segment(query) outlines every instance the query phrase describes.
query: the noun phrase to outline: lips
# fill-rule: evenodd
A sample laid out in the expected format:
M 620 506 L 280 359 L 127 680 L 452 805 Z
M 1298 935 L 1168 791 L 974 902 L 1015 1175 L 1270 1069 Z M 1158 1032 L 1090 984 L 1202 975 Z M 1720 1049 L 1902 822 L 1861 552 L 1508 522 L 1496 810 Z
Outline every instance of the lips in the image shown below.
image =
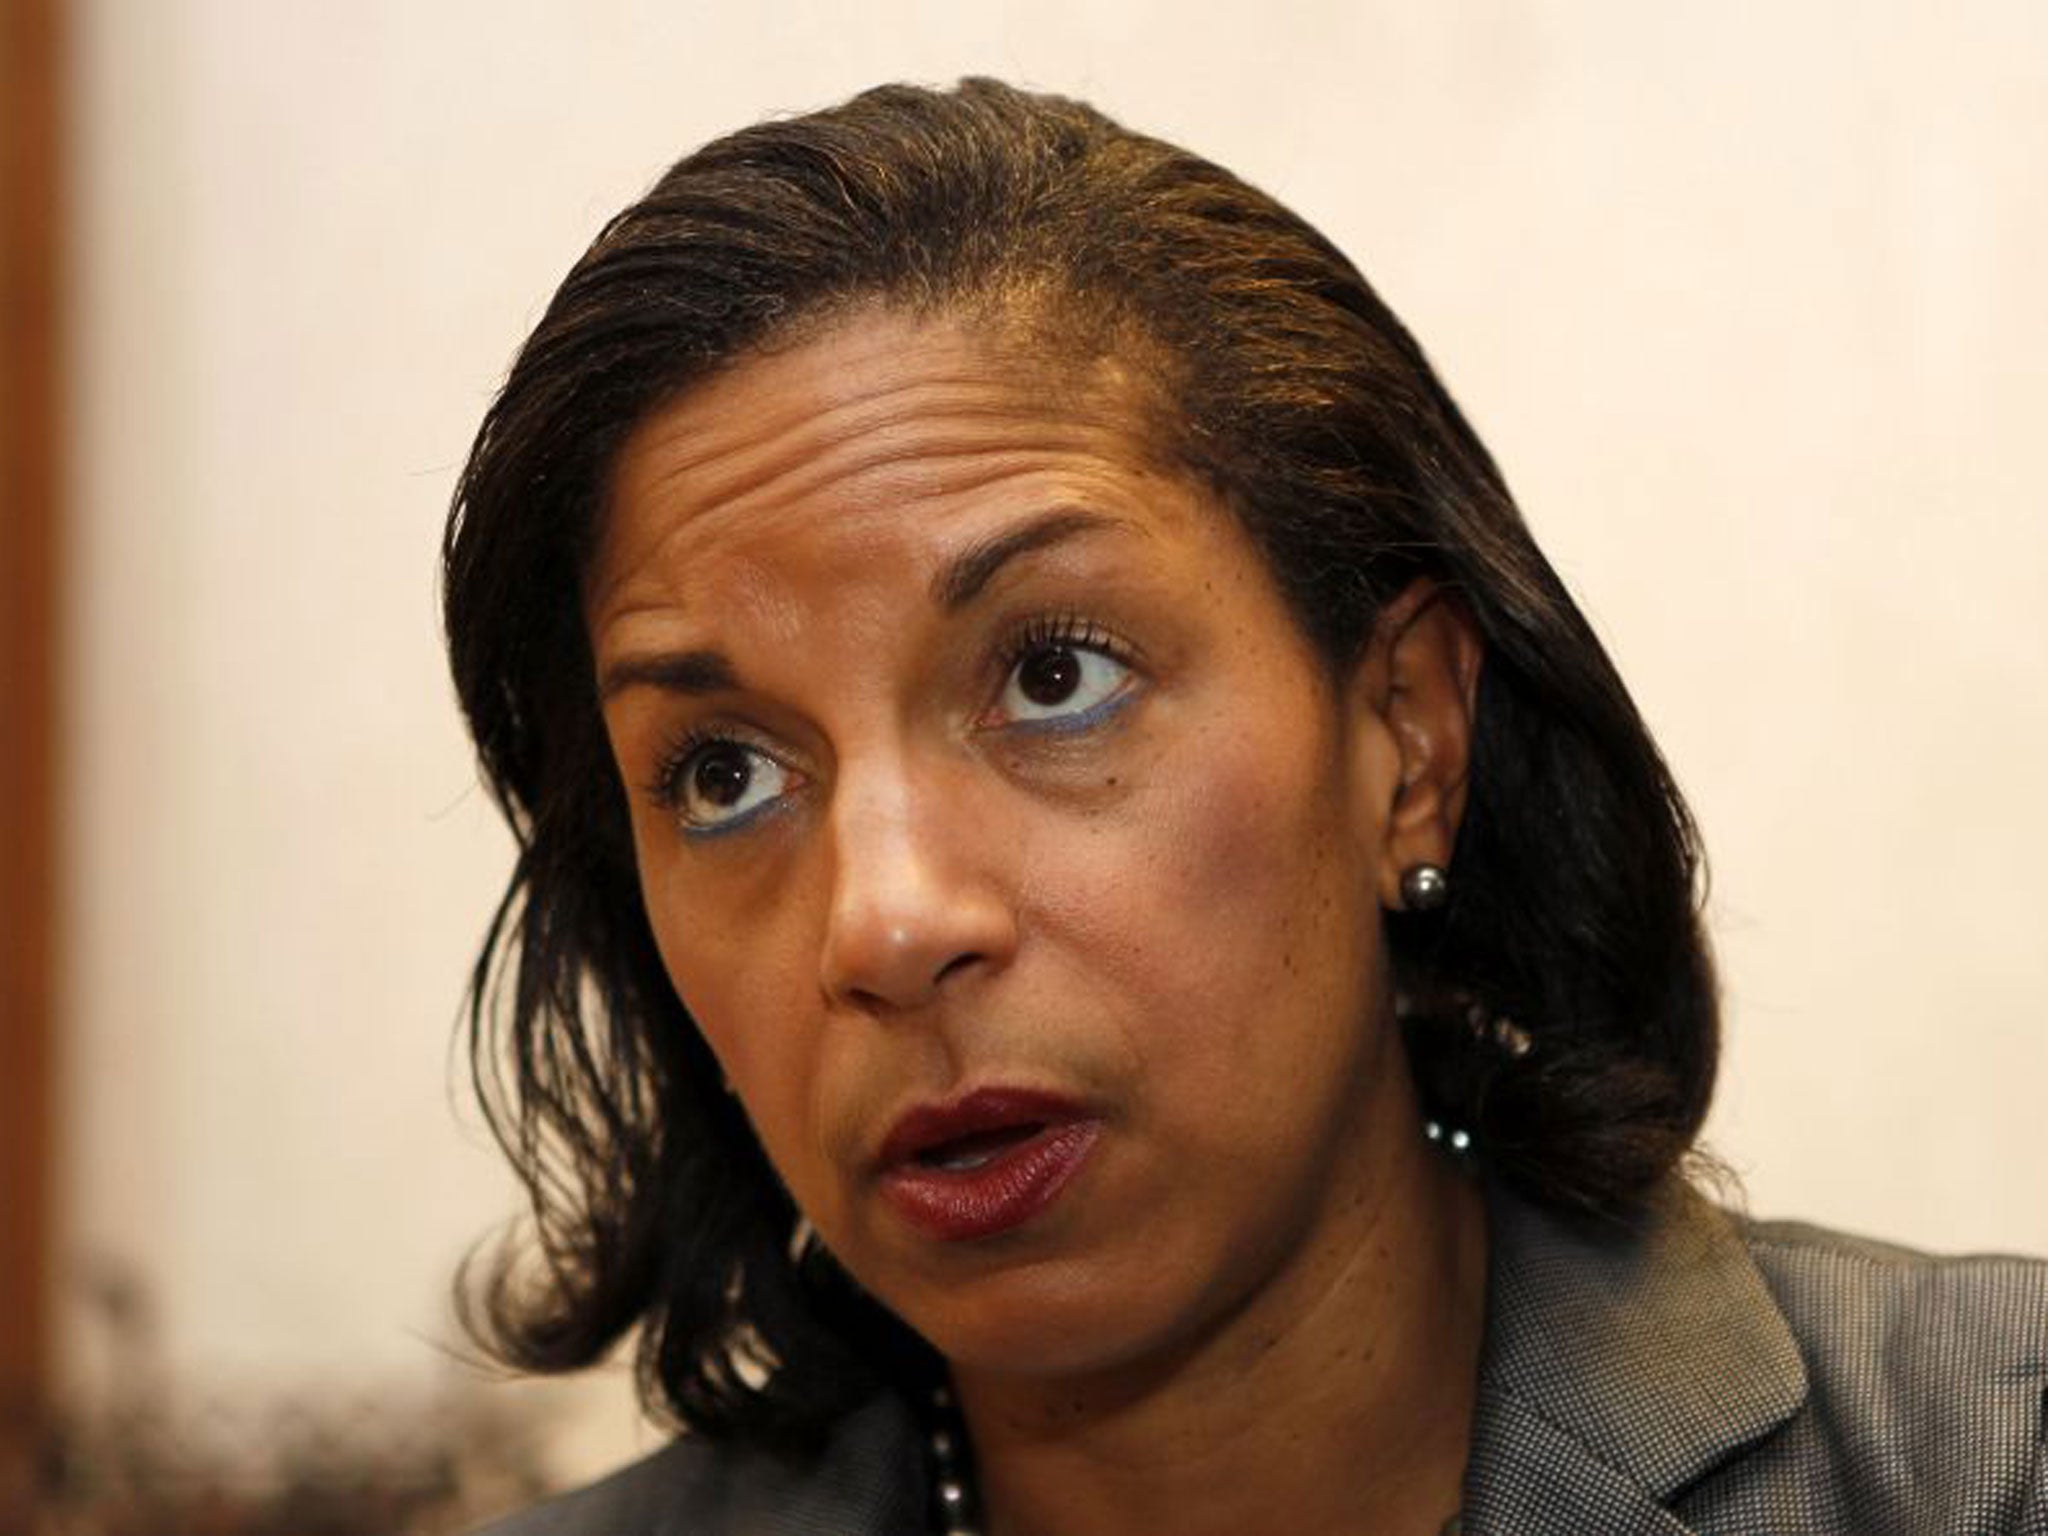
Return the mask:
M 881 1193 L 898 1214 L 926 1234 L 952 1243 L 988 1238 L 1019 1228 L 1050 1206 L 1084 1165 L 1103 1127 L 1084 1107 L 1061 1096 L 1032 1090 L 994 1088 L 978 1090 L 946 1104 L 916 1107 L 896 1122 L 879 1154 Z

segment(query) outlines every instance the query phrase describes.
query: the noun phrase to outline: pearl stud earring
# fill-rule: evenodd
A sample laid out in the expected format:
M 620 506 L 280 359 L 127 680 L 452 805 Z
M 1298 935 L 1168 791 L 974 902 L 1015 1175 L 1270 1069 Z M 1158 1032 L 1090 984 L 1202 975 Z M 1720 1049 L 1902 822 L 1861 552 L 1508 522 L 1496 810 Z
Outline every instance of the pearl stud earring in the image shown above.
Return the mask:
M 1419 913 L 1440 910 L 1448 900 L 1449 890 L 1447 873 L 1441 866 L 1430 863 L 1418 863 L 1405 869 L 1400 876 L 1400 896 L 1403 910 Z

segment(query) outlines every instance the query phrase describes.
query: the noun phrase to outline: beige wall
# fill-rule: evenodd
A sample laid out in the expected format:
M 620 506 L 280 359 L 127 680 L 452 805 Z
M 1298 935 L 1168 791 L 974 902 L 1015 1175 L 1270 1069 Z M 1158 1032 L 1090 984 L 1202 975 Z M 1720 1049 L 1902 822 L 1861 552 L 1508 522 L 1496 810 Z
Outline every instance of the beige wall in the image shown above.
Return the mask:
M 1941 1246 L 2048 1248 L 2048 1184 L 2035 1117 L 2048 1071 L 2048 546 L 2035 472 L 2048 407 L 2048 10 L 2028 0 L 1956 8 L 1858 3 L 1685 7 L 1628 3 L 954 6 L 686 5 L 90 0 L 81 6 L 78 385 L 68 1058 L 63 1104 L 73 1261 L 122 1260 L 153 1283 L 168 1369 L 221 1383 L 413 1381 L 441 1370 L 446 1270 L 510 1203 L 507 1183 L 446 1087 L 463 972 L 508 858 L 456 726 L 434 630 L 435 538 L 455 467 L 512 348 L 595 225 L 685 147 L 766 112 L 821 104 L 875 79 L 989 72 L 1075 92 L 1224 161 L 1288 199 L 1347 247 L 1419 332 L 1501 459 L 1538 532 L 1616 651 L 1706 826 L 1729 1007 L 1728 1071 L 1712 1139 L 1746 1176 L 1753 1204 Z

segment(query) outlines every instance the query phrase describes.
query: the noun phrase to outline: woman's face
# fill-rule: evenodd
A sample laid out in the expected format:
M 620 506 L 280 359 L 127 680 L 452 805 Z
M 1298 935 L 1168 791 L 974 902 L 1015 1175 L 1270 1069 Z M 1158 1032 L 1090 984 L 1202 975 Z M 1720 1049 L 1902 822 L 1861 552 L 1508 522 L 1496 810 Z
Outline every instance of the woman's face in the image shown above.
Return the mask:
M 874 311 L 740 365 L 647 420 L 622 453 L 587 603 L 607 727 L 629 795 L 644 899 L 667 969 L 794 1198 L 850 1273 L 963 1368 L 1042 1373 L 1112 1368 L 1186 1345 L 1263 1297 L 1314 1284 L 1353 1251 L 1418 1140 L 1410 1087 L 1386 1008 L 1379 918 L 1404 861 L 1447 854 L 1429 819 L 1400 809 L 1414 759 L 1380 640 L 1354 676 L 1335 679 L 1298 631 L 1246 535 L 1205 492 L 1153 463 L 1136 440 L 1138 389 L 1109 366 L 1052 375 L 957 327 Z

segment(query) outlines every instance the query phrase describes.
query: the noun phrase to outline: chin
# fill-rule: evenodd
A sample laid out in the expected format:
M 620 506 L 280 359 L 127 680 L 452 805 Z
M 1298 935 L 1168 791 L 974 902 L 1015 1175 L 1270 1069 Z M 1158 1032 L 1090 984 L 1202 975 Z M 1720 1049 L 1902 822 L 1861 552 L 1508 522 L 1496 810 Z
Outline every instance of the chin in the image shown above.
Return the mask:
M 959 1372 L 1038 1380 L 1076 1379 L 1120 1371 L 1167 1352 L 1200 1330 L 1201 1297 L 1160 1283 L 1176 1279 L 1179 1272 L 1167 1265 L 1151 1266 L 1139 1282 L 1069 1259 L 1017 1266 L 923 1291 L 898 1312 Z

